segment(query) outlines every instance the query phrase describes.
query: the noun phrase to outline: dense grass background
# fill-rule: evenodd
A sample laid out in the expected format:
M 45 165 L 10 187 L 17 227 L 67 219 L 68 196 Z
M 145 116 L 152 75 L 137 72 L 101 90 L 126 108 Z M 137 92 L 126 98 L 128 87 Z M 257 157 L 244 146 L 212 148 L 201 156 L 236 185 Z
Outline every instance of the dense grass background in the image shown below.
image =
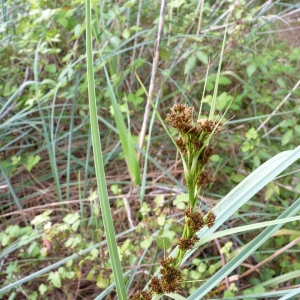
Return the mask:
M 233 98 L 233 102 L 225 116 L 226 122 L 222 134 L 214 138 L 216 152 L 208 168 L 214 173 L 214 183 L 207 187 L 199 199 L 199 206 L 204 211 L 215 208 L 219 229 L 232 230 L 215 236 L 208 230 L 201 232 L 201 245 L 186 258 L 182 272 L 185 277 L 180 294 L 191 299 L 249 299 L 268 298 L 297 299 L 294 289 L 299 288 L 299 221 L 284 219 L 281 230 L 274 222 L 264 225 L 259 223 L 297 215 L 300 186 L 298 152 L 300 132 L 299 113 L 299 59 L 300 55 L 299 4 L 295 1 L 169 1 L 163 16 L 160 1 L 140 1 L 127 2 L 95 1 L 91 3 L 91 29 L 87 28 L 85 4 L 79 1 L 5 1 L 1 3 L 0 50 L 0 204 L 1 208 L 0 259 L 1 298 L 16 299 L 87 299 L 116 298 L 112 265 L 106 242 L 109 235 L 104 227 L 105 217 L 101 213 L 97 190 L 108 189 L 107 212 L 111 208 L 112 222 L 108 221 L 116 232 L 115 259 L 120 260 L 128 297 L 139 289 L 143 289 L 159 265 L 160 260 L 172 252 L 182 232 L 186 189 L 179 155 L 153 110 L 148 117 L 145 113 L 147 97 L 139 79 L 147 90 L 153 83 L 152 99 L 163 119 L 175 102 L 191 104 L 197 113 L 202 105 L 202 117 L 210 114 L 215 83 L 219 82 L 215 109 L 222 115 Z M 97 185 L 95 163 L 100 161 L 105 169 L 106 185 Z M 87 44 L 91 37 L 93 71 L 87 75 Z M 93 148 L 98 137 L 92 134 L 98 120 L 102 158 Z M 227 19 L 228 27 L 219 80 L 217 74 Z M 147 120 L 143 148 L 138 142 L 144 120 Z M 89 101 L 93 88 L 95 92 L 94 112 Z M 234 195 L 228 194 L 251 173 Z M 159 52 L 156 56 L 156 40 L 161 33 Z M 259 240 L 264 242 L 258 249 L 254 249 L 260 232 Z M 270 159 L 269 163 L 254 173 L 256 169 Z M 93 77 L 95 85 L 87 91 Z M 174 139 L 176 133 L 169 129 Z M 245 224 L 250 226 L 245 233 Z

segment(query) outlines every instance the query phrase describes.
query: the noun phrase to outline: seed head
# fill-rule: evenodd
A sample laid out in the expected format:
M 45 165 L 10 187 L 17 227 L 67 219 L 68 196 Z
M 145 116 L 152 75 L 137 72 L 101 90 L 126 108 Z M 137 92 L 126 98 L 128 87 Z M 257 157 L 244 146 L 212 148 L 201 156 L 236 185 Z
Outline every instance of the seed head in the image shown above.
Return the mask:
M 154 292 L 158 294 L 163 293 L 163 290 L 161 286 L 160 280 L 157 276 L 153 276 L 149 285 L 149 288 Z
M 151 292 L 149 291 L 137 291 L 131 298 L 131 300 L 150 300 L 152 299 L 151 294 Z
M 175 128 L 181 132 L 186 133 L 190 131 L 193 127 L 191 124 L 193 116 L 193 107 L 189 107 L 186 105 L 179 104 L 175 104 L 171 110 L 172 110 L 172 112 L 168 114 L 167 113 L 166 121 L 172 125 Z
M 175 258 L 171 257 L 169 257 L 161 261 L 161 265 L 164 267 L 170 266 L 176 262 Z
M 201 212 L 196 211 L 192 213 L 187 221 L 187 225 L 195 232 L 200 230 L 202 227 L 203 229 L 204 223 L 203 217 L 201 213 Z
M 220 133 L 222 129 L 222 125 L 224 125 L 219 121 L 221 120 L 215 120 L 201 119 L 197 121 L 197 122 L 202 131 L 209 134 L 213 132 L 215 133 L 213 134 L 218 134 Z
M 197 186 L 200 187 L 204 185 L 211 184 L 209 183 L 213 182 L 213 178 L 211 173 L 205 170 L 200 174 L 200 175 L 197 181 Z
M 162 288 L 165 293 L 171 293 L 175 292 L 179 290 L 180 283 L 182 276 L 181 271 L 173 267 L 167 266 L 163 268 L 162 268 L 161 272 L 162 276 L 160 283 Z
M 196 236 L 191 237 L 193 238 L 181 238 L 179 241 L 178 245 L 179 249 L 186 251 L 192 249 L 194 245 L 198 240 L 199 242 L 199 238 Z
M 215 222 L 216 216 L 211 210 L 207 215 L 204 222 L 205 222 L 205 226 L 206 225 L 210 228 L 214 226 Z

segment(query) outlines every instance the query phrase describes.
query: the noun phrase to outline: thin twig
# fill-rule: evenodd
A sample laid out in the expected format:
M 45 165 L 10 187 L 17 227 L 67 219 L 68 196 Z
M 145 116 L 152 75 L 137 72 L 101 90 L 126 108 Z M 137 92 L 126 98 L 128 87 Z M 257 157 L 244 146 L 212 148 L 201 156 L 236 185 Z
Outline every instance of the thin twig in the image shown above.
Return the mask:
M 161 5 L 160 18 L 158 28 L 158 34 L 156 44 L 155 55 L 153 61 L 152 71 L 149 90 L 149 98 L 152 99 L 153 97 L 154 90 L 154 86 L 159 58 L 159 52 L 162 38 L 164 22 L 165 17 L 166 5 L 166 0 L 162 0 Z M 147 126 L 150 112 L 151 104 L 148 98 L 147 100 L 143 122 L 141 130 L 139 137 L 139 148 L 142 149 L 143 147 L 146 131 Z M 137 157 L 138 157 L 138 161 L 140 161 L 140 152 L 138 152 Z

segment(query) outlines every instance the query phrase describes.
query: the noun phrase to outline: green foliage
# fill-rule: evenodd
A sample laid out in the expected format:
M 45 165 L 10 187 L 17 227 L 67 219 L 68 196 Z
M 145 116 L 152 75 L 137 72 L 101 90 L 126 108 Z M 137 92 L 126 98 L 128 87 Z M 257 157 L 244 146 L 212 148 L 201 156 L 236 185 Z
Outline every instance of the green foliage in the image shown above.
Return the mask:
M 112 289 L 113 277 L 106 244 L 82 256 L 81 251 L 106 239 L 97 193 L 89 196 L 89 191 L 96 191 L 91 144 L 85 50 L 86 17 L 84 3 L 79 1 L 4 1 L 1 5 L 0 50 L 0 197 L 1 207 L 0 246 L 1 270 L 0 280 L 6 287 L 25 277 L 26 282 L 15 286 L 0 298 L 35 299 L 66 296 L 77 290 L 80 294 L 71 296 L 93 299 L 103 292 L 107 298 Z M 261 1 L 226 1 L 219 4 L 214 1 L 168 1 L 155 86 L 158 109 L 163 119 L 174 103 L 187 103 L 205 118 L 213 106 L 222 114 L 233 99 L 225 119 L 224 133 L 216 137 L 215 153 L 210 158 L 208 168 L 214 168 L 213 183 L 197 198 L 196 205 L 209 209 L 252 172 L 275 154 L 297 147 L 300 135 L 299 110 L 299 88 L 292 90 L 298 80 L 300 49 L 292 40 L 298 38 L 297 32 L 292 30 L 297 24 L 293 17 L 297 7 L 297 1 L 278 1 L 269 5 Z M 99 5 L 92 3 L 92 38 L 97 111 L 104 165 L 109 185 L 109 202 L 116 231 L 121 234 L 129 228 L 129 217 L 137 227 L 133 235 L 129 234 L 117 242 L 116 255 L 122 263 L 122 272 L 131 269 L 130 279 L 125 278 L 129 293 L 137 287 L 141 287 L 147 279 L 139 274 L 154 274 L 157 262 L 169 254 L 173 245 L 178 242 L 184 227 L 182 214 L 189 202 L 183 180 L 182 165 L 175 163 L 176 154 L 154 116 L 147 129 L 149 148 L 143 149 L 142 155 L 149 167 L 141 179 L 146 185 L 145 191 L 129 188 L 129 181 L 140 176 L 135 159 L 137 139 L 144 114 L 146 95 L 133 70 L 148 89 L 161 3 L 146 1 L 105 2 Z M 274 219 L 296 201 L 300 191 L 299 165 L 295 163 L 288 171 L 268 184 L 222 224 L 223 228 L 257 223 Z M 227 291 L 223 284 L 206 294 L 206 298 L 237 297 L 265 294 L 278 285 L 276 278 L 284 274 L 291 274 L 280 281 L 281 288 L 300 284 L 293 272 L 298 270 L 297 254 L 299 243 L 260 268 L 260 276 L 254 281 L 250 276 L 241 278 L 241 286 L 231 285 Z M 202 252 L 196 253 L 189 269 L 185 270 L 181 286 L 184 296 L 190 295 L 217 273 L 223 269 L 215 243 L 200 246 Z M 298 238 L 298 220 L 287 224 L 248 258 L 253 265 L 265 260 L 276 251 Z M 256 232 L 241 233 L 220 239 L 225 260 L 234 259 L 239 251 L 256 237 Z M 41 275 L 36 273 L 75 253 L 81 256 Z M 217 80 L 217 72 L 227 15 L 228 17 L 227 38 L 222 59 L 222 70 Z M 217 81 L 218 90 L 213 104 L 213 91 Z M 249 270 L 241 266 L 242 273 Z M 174 292 L 170 297 L 179 298 Z M 292 95 L 284 100 L 289 91 Z M 91 290 L 91 295 L 82 291 Z

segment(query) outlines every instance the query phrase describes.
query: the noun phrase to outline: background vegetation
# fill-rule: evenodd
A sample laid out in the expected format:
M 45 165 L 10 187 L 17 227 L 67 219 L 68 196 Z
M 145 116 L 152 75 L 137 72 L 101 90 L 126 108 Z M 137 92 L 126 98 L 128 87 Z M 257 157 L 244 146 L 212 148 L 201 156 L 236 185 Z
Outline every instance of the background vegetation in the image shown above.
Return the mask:
M 90 126 L 87 78 L 85 4 L 81 1 L 8 1 L 1 3 L 0 41 L 1 45 L 0 58 L 0 205 L 1 209 L 0 256 L 0 299 L 115 299 L 116 295 L 97 191 Z M 280 152 L 297 148 L 300 136 L 299 109 L 300 5 L 295 1 L 186 1 L 174 0 L 167 3 L 153 95 L 153 100 L 163 118 L 174 103 L 187 103 L 198 112 L 203 98 L 202 115 L 209 115 L 227 18 L 228 26 L 218 90 L 216 108 L 222 114 L 234 99 L 225 117 L 227 121 L 221 134 L 213 139 L 217 146 L 209 164 L 215 179 L 198 198 L 202 209 L 208 211 L 249 174 L 266 161 Z M 143 149 L 138 148 L 138 139 L 142 126 L 147 98 L 137 76 L 147 89 L 150 83 L 161 7 L 160 1 L 92 1 L 92 26 L 96 100 L 104 166 L 119 253 L 128 295 L 143 288 L 179 239 L 184 225 L 183 212 L 188 200 L 180 157 L 154 112 L 150 114 Z M 208 299 L 240 299 L 277 298 L 300 285 L 299 237 L 300 231 L 299 221 L 288 222 L 225 279 L 204 296 Z M 297 162 L 242 206 L 221 228 L 228 229 L 272 220 L 284 212 L 299 198 L 300 188 L 299 166 Z M 216 239 L 202 246 L 185 263 L 184 278 L 179 294 L 189 296 L 259 234 L 254 230 Z M 141 154 L 139 174 L 134 148 Z M 170 130 L 175 138 L 177 132 Z

